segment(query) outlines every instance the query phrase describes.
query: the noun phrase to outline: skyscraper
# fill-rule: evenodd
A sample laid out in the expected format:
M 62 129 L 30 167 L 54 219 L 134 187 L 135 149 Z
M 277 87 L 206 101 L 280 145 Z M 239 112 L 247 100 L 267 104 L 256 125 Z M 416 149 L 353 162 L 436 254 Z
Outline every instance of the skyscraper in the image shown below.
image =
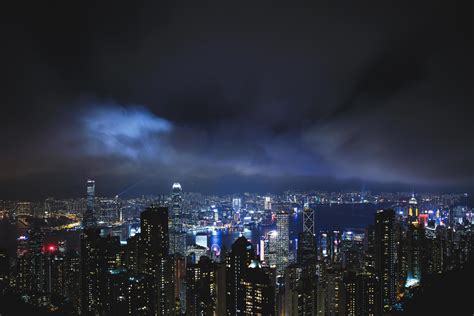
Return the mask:
M 285 268 L 289 262 L 289 216 L 288 212 L 284 211 L 279 211 L 276 215 L 276 229 L 277 233 L 276 240 L 276 269 L 277 275 L 282 276 Z
M 182 186 L 178 183 L 174 183 L 172 187 L 171 208 L 172 209 L 170 219 L 170 254 L 178 254 L 185 255 L 186 245 L 186 234 L 184 230 L 183 222 L 184 216 L 182 206 Z
M 302 232 L 298 234 L 298 237 L 297 262 L 301 264 L 314 263 L 316 262 L 317 256 L 316 250 L 315 239 L 311 233 L 307 232 Z
M 419 285 L 421 280 L 422 268 L 422 248 L 424 236 L 424 231 L 421 225 L 417 222 L 412 222 L 408 227 L 406 242 L 407 260 L 407 275 L 406 286 L 409 287 Z
M 394 233 L 395 217 L 395 211 L 388 209 L 390 210 L 381 210 L 376 213 L 375 230 L 375 260 L 376 272 L 380 280 L 380 287 L 379 291 L 381 307 L 385 312 L 390 311 L 395 303 L 396 287 L 396 266 L 396 246 Z
M 314 210 L 310 208 L 305 208 L 303 212 L 303 232 L 308 232 L 312 234 L 313 236 L 315 235 L 314 218 Z
M 157 304 L 157 315 L 169 315 L 174 313 L 174 299 L 172 282 L 173 278 L 172 265 L 169 258 L 168 208 L 151 206 L 141 213 L 141 228 L 140 239 L 139 268 L 140 272 L 150 276 L 154 279 L 157 286 L 158 297 Z
M 244 304 L 244 310 L 238 315 L 246 315 L 250 316 L 257 315 L 262 315 L 271 316 L 275 315 L 275 284 L 272 280 L 269 269 L 262 268 L 258 260 L 253 260 L 247 268 L 241 280 L 240 286 L 242 287 Z
M 86 211 L 83 217 L 82 227 L 86 228 L 93 227 L 96 225 L 96 219 L 94 211 L 95 188 L 95 181 L 90 179 L 88 180 L 87 181 L 87 206 Z
M 99 291 L 99 282 L 98 275 L 100 270 L 98 261 L 99 251 L 98 238 L 99 240 L 99 231 L 91 228 L 86 228 L 81 236 L 81 274 L 82 278 L 81 283 L 81 313 L 86 315 L 89 314 L 94 314 L 101 309 L 101 305 Z
M 235 241 L 229 254 L 226 258 L 226 282 L 227 286 L 226 305 L 226 315 L 242 315 L 245 309 L 244 294 L 241 283 L 243 276 L 255 255 L 252 245 L 245 237 L 241 236 Z
M 232 203 L 232 207 L 234 212 L 236 212 L 240 211 L 240 210 L 242 206 L 242 202 L 241 198 L 233 198 Z
M 264 209 L 267 210 L 271 210 L 272 206 L 271 203 L 271 199 L 268 195 L 267 197 L 264 197 Z
M 187 299 L 186 308 L 186 315 L 194 316 L 199 315 L 212 315 L 216 312 L 217 302 L 216 292 L 217 286 L 217 281 L 216 277 L 217 269 L 217 265 L 206 256 L 201 256 L 198 263 L 188 263 L 186 270 L 186 301 Z

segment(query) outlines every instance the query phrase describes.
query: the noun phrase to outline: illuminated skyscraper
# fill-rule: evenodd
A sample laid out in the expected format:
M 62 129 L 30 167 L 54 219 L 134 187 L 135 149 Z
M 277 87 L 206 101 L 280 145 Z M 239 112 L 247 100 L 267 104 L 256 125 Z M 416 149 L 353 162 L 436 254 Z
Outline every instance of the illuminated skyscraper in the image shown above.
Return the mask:
M 217 265 L 206 256 L 201 256 L 198 263 L 188 263 L 186 270 L 186 293 L 187 291 L 186 298 L 187 301 L 186 306 L 186 315 L 194 316 L 199 315 L 213 315 L 216 311 L 217 303 L 216 298 L 217 281 L 216 277 L 217 269 Z
M 289 262 L 289 216 L 288 212 L 284 211 L 279 211 L 276 215 L 276 229 L 277 233 L 276 240 L 276 267 L 277 277 L 278 275 L 282 276 L 285 269 Z
M 240 284 L 243 292 L 244 306 L 244 310 L 238 315 L 246 315 L 250 316 L 257 315 L 264 315 L 271 316 L 275 315 L 275 283 L 273 282 L 268 269 L 262 268 L 258 260 L 252 260 L 251 264 L 247 267 L 246 272 L 243 276 Z
M 263 238 L 260 243 L 261 253 L 263 256 L 261 254 L 261 261 L 265 263 L 268 266 L 272 268 L 276 268 L 277 244 L 277 238 L 278 234 L 276 230 L 272 230 L 272 231 L 267 232 L 265 236 Z
M 157 315 L 169 315 L 173 313 L 174 307 L 174 300 L 172 264 L 169 257 L 168 212 L 168 208 L 164 207 L 156 207 L 152 206 L 143 211 L 140 216 L 141 220 L 140 246 L 139 257 L 139 271 L 154 278 L 158 293 L 157 310 Z
M 381 308 L 386 312 L 390 311 L 395 303 L 396 287 L 396 264 L 395 260 L 397 251 L 394 232 L 395 220 L 395 212 L 392 210 L 381 210 L 376 213 L 375 230 L 375 263 L 376 271 L 380 281 L 379 295 L 380 295 Z
M 314 210 L 310 208 L 305 208 L 303 212 L 303 232 L 308 232 L 315 236 L 314 217 Z
M 421 256 L 424 233 L 421 225 L 417 222 L 412 222 L 408 227 L 406 243 L 407 247 L 407 277 L 406 286 L 409 287 L 415 286 L 419 284 L 421 280 L 422 264 L 422 254 Z
M 271 198 L 267 196 L 268 197 L 264 197 L 264 209 L 267 210 L 271 210 L 272 208 L 271 202 Z
M 111 307 L 107 305 L 108 301 L 108 292 L 107 287 L 109 270 L 117 268 L 120 264 L 119 256 L 120 248 L 120 242 L 119 237 L 101 237 L 98 229 L 89 228 L 84 230 L 81 236 L 81 247 L 82 295 L 81 314 L 86 315 L 91 315 L 102 314 L 108 311 Z
M 232 205 L 234 212 L 240 211 L 240 210 L 242 206 L 242 202 L 241 198 L 233 198 L 232 203 Z
M 244 293 L 241 283 L 242 279 L 255 255 L 252 245 L 245 237 L 241 236 L 235 241 L 229 254 L 226 258 L 226 282 L 227 286 L 226 305 L 226 315 L 243 315 L 245 308 Z
M 85 228 L 93 227 L 96 226 L 96 218 L 94 212 L 95 187 L 95 181 L 91 179 L 87 180 L 87 208 L 83 218 L 82 226 Z
M 182 195 L 182 189 L 180 183 L 174 183 L 172 187 L 172 192 L 170 224 L 170 237 L 170 254 L 178 254 L 185 255 L 186 245 L 186 234 L 184 230 L 183 222 Z

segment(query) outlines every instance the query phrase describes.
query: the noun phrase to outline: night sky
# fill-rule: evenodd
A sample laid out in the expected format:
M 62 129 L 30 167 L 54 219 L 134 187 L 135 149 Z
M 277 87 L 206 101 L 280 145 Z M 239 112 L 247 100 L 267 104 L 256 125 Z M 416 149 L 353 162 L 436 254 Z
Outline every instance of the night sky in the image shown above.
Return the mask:
M 472 1 L 465 1 L 349 2 L 308 2 L 300 7 L 279 6 L 275 1 L 254 8 L 237 1 L 194 2 L 152 1 L 147 4 L 98 1 L 93 3 L 62 1 L 48 3 L 35 1 L 17 7 L 2 5 L 0 64 L 1 68 L 0 157 L 0 198 L 77 197 L 85 194 L 85 182 L 88 177 L 96 178 L 98 194 L 113 195 L 124 190 L 129 194 L 169 192 L 173 181 L 182 182 L 184 191 L 223 192 L 282 190 L 288 188 L 338 189 L 345 188 L 468 191 L 474 188 L 473 42 Z

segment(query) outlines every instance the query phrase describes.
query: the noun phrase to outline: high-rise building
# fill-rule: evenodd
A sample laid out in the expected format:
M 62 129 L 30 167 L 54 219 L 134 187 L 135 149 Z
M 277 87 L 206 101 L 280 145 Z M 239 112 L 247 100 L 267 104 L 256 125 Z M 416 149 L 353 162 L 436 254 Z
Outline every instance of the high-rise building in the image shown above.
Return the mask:
M 344 289 L 343 282 L 343 273 L 338 269 L 328 268 L 326 272 L 326 282 L 325 295 L 326 293 L 325 305 L 326 315 L 339 315 L 344 311 L 343 306 L 344 305 L 343 296 Z
M 89 228 L 84 230 L 81 236 L 81 274 L 82 278 L 81 283 L 81 313 L 86 315 L 98 313 L 102 308 L 102 303 L 100 300 L 100 287 L 98 274 L 100 273 L 99 260 L 100 251 L 99 246 L 99 231 L 93 228 Z
M 242 207 L 242 202 L 241 198 L 233 198 L 232 201 L 232 207 L 234 212 L 239 212 Z
M 244 308 L 239 315 L 246 315 L 250 316 L 257 315 L 264 315 L 271 316 L 275 315 L 275 282 L 273 282 L 269 269 L 263 268 L 258 260 L 253 260 L 247 268 L 241 280 L 240 285 L 242 289 L 244 304 L 243 303 Z
M 343 315 L 354 316 L 358 315 L 357 312 L 357 278 L 355 273 L 351 271 L 352 272 L 346 272 L 343 277 L 342 303 L 344 303 L 340 307 L 343 312 Z
M 178 183 L 174 183 L 172 187 L 171 206 L 171 210 L 169 227 L 170 239 L 170 254 L 176 254 L 185 255 L 186 245 L 186 235 L 183 224 L 184 222 L 184 218 L 182 201 L 183 203 L 182 194 L 182 186 Z
M 216 315 L 226 315 L 226 306 L 227 288 L 228 286 L 226 282 L 226 262 L 220 262 L 216 264 Z
M 282 304 L 282 312 L 286 315 L 300 315 L 305 316 L 316 315 L 317 287 L 317 283 L 318 279 L 316 273 L 316 268 L 315 263 L 311 263 L 299 264 L 301 263 L 292 264 L 285 269 L 284 290 L 284 304 Z
M 269 196 L 265 196 L 267 197 L 264 197 L 264 209 L 266 210 L 270 210 L 272 209 L 271 198 Z
M 377 286 L 377 282 L 375 274 L 368 272 L 364 272 L 357 275 L 357 285 L 356 289 L 357 293 L 356 306 L 356 315 L 362 315 L 373 316 L 378 315 L 377 308 L 376 296 Z
M 312 263 L 316 262 L 317 257 L 315 241 L 315 238 L 313 234 L 307 231 L 306 232 L 302 232 L 298 234 L 298 239 L 297 258 L 297 262 L 301 264 Z
M 87 180 L 87 206 L 86 211 L 83 216 L 83 220 L 82 225 L 85 228 L 93 227 L 96 226 L 96 220 L 94 204 L 95 200 L 95 181 L 91 179 Z
M 217 305 L 217 295 L 216 297 L 217 281 L 216 276 L 217 270 L 217 266 L 208 256 L 202 256 L 197 264 L 192 263 L 188 263 L 186 270 L 186 315 L 196 316 L 197 315 L 211 315 L 215 314 Z
M 306 232 L 311 233 L 314 237 L 315 235 L 314 216 L 314 210 L 310 208 L 305 208 L 303 212 L 303 232 Z
M 272 230 L 267 232 L 260 242 L 260 251 L 261 255 L 260 258 L 264 264 L 272 268 L 276 268 L 277 258 L 277 248 L 278 248 L 277 244 L 278 238 L 277 240 L 278 233 L 276 230 Z
M 172 262 L 169 257 L 168 212 L 168 208 L 151 206 L 141 213 L 141 228 L 140 239 L 139 268 L 140 272 L 154 278 L 158 293 L 157 310 L 157 315 L 169 315 L 174 313 L 174 299 Z
M 424 231 L 421 225 L 417 222 L 412 222 L 408 227 L 406 242 L 407 260 L 407 278 L 405 286 L 410 287 L 419 285 L 422 277 L 422 255 Z
M 375 229 L 375 262 L 376 272 L 380 281 L 380 286 L 379 291 L 381 307 L 385 312 L 391 311 L 394 304 L 395 304 L 396 288 L 396 257 L 397 249 L 395 239 L 395 212 L 389 209 L 376 212 Z
M 276 229 L 277 233 L 276 240 L 276 269 L 277 275 L 282 276 L 286 267 L 289 263 L 289 216 L 288 212 L 284 211 L 279 211 L 276 215 Z
M 109 270 L 114 269 L 120 266 L 119 251 L 120 253 L 120 241 L 118 237 L 101 237 L 99 229 L 89 228 L 84 230 L 81 236 L 81 252 L 82 290 L 81 310 L 82 314 L 87 315 L 91 314 L 93 315 L 107 312 L 111 308 L 108 305 L 108 292 L 107 287 Z
M 226 282 L 227 286 L 226 305 L 226 315 L 242 315 L 245 309 L 244 292 L 241 283 L 243 276 L 254 257 L 255 256 L 253 246 L 245 237 L 240 236 L 233 244 L 230 252 L 226 258 Z
M 72 304 L 74 313 L 76 314 L 80 314 L 81 300 L 81 258 L 76 251 L 68 251 L 65 255 L 65 277 L 64 296 L 70 300 Z

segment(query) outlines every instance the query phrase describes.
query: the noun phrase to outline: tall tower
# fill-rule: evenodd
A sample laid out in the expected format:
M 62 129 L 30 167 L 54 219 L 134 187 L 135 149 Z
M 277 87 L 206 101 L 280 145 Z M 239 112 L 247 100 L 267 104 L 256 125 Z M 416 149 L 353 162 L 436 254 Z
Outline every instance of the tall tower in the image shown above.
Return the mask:
M 272 206 L 271 205 L 271 198 L 269 196 L 265 196 L 267 197 L 264 197 L 264 209 L 267 210 L 271 210 Z
M 314 217 L 314 210 L 308 207 L 304 209 L 303 214 L 303 232 L 307 232 L 313 234 L 311 235 L 315 236 Z
M 254 250 L 251 243 L 247 241 L 246 237 L 241 236 L 233 243 L 231 251 L 226 258 L 226 281 L 227 285 L 226 306 L 226 315 L 243 315 L 245 308 L 244 294 L 245 293 L 241 285 L 241 282 L 247 269 L 254 257 Z
M 88 228 L 96 226 L 96 220 L 94 212 L 95 187 L 95 181 L 90 179 L 88 180 L 87 181 L 87 208 L 85 213 L 83 217 L 83 222 L 82 224 L 84 228 Z
M 289 262 L 289 213 L 285 211 L 279 211 L 276 215 L 276 229 L 277 233 L 276 248 L 276 267 L 277 275 L 283 275 L 284 270 Z
M 379 291 L 380 295 L 380 302 L 384 312 L 391 311 L 392 307 L 395 303 L 396 287 L 396 277 L 395 273 L 396 264 L 395 260 L 397 252 L 395 238 L 395 212 L 392 210 L 381 210 L 376 213 L 375 230 L 375 260 L 376 272 L 380 280 L 380 287 Z
M 172 187 L 172 191 L 171 204 L 172 209 L 170 219 L 170 254 L 179 254 L 184 255 L 186 248 L 186 234 L 184 230 L 183 223 L 182 196 L 182 189 L 180 183 L 174 183 Z
M 174 305 L 174 297 L 173 292 L 171 263 L 168 256 L 169 250 L 168 219 L 168 208 L 151 206 L 141 213 L 141 226 L 139 258 L 139 271 L 153 278 L 157 284 L 158 296 L 158 315 L 170 315 Z
M 251 264 L 248 267 L 241 281 L 241 286 L 243 291 L 244 305 L 244 310 L 242 311 L 242 315 L 266 315 L 271 316 L 275 315 L 275 284 L 271 278 L 269 269 L 264 269 L 258 260 L 252 260 Z

